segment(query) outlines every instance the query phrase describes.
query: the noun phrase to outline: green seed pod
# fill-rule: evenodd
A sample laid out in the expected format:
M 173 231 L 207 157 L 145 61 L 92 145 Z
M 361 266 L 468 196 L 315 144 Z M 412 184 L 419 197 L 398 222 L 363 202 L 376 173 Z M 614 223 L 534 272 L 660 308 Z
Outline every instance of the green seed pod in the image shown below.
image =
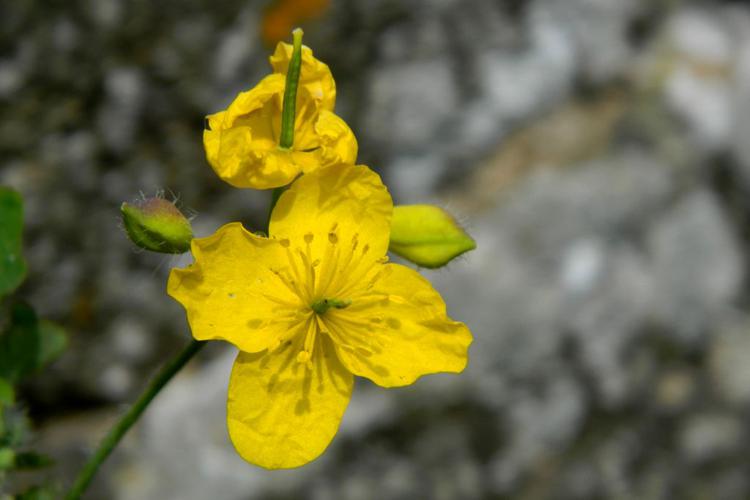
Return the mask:
M 402 205 L 394 207 L 391 228 L 389 250 L 394 253 L 420 266 L 428 268 L 438 268 L 444 266 L 454 258 L 468 251 L 476 248 L 476 243 L 460 226 L 450 214 L 441 208 L 430 205 Z
M 161 253 L 180 254 L 190 250 L 190 243 L 193 237 L 192 229 L 189 221 L 172 202 L 160 197 L 152 197 L 131 204 L 127 203 L 122 203 L 121 210 L 124 227 L 130 239 L 135 245 L 148 250 Z

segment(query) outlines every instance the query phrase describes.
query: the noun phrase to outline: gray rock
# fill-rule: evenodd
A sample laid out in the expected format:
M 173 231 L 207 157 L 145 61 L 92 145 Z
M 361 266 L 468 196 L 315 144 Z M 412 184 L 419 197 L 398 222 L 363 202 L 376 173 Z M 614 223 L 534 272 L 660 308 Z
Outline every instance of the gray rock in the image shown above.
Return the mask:
M 655 317 L 660 323 L 669 325 L 681 340 L 689 342 L 699 340 L 704 333 L 712 317 L 721 313 L 724 307 L 739 291 L 744 273 L 744 265 L 736 237 L 728 225 L 716 198 L 707 191 L 697 191 L 688 195 L 676 206 L 654 221 L 648 237 L 649 250 L 653 258 L 653 273 L 656 284 L 656 300 L 653 304 Z
M 135 137 L 138 119 L 143 107 L 146 91 L 144 77 L 140 69 L 132 67 L 121 67 L 112 70 L 106 75 L 105 85 L 107 98 L 97 117 L 99 133 L 107 147 L 116 152 L 121 153 L 131 147 Z
M 259 20 L 254 9 L 247 8 L 237 16 L 235 27 L 223 34 L 216 50 L 216 59 L 214 71 L 215 75 L 215 84 L 224 87 L 229 83 L 238 83 L 242 85 L 248 85 L 248 75 L 243 73 L 255 52 L 252 41 L 258 37 Z
M 680 432 L 680 445 L 688 460 L 700 463 L 723 457 L 741 448 L 742 426 L 737 419 L 728 415 L 712 413 L 708 414 L 698 414 L 686 421 Z
M 437 136 L 440 125 L 450 119 L 458 104 L 458 97 L 453 74 L 449 62 L 441 58 L 436 58 L 410 63 L 377 68 L 371 75 L 367 100 L 368 109 L 365 126 L 380 143 L 385 144 L 394 152 L 401 152 L 423 147 Z
M 423 156 L 412 157 L 403 155 L 393 162 L 387 165 L 387 183 L 394 199 L 397 204 L 408 204 L 421 203 L 435 191 L 441 179 L 449 168 L 445 157 L 437 154 L 428 154 Z
M 687 124 L 694 139 L 710 150 L 716 150 L 728 146 L 733 122 L 732 83 L 727 76 L 731 71 L 733 63 L 733 45 L 730 33 L 723 19 L 711 11 L 695 9 L 688 9 L 673 17 L 667 32 L 669 48 L 675 52 L 674 68 L 665 85 L 666 100 Z
M 532 16 L 536 18 L 549 20 L 568 34 L 570 42 L 575 49 L 577 63 L 582 77 L 593 83 L 603 83 L 622 74 L 630 59 L 632 48 L 628 40 L 627 31 L 630 23 L 639 13 L 642 7 L 637 1 L 606 0 L 594 2 L 579 0 L 561 2 L 548 0 L 534 2 Z
M 736 45 L 732 47 L 734 49 L 732 62 L 733 78 L 731 82 L 733 91 L 731 104 L 733 112 L 730 135 L 731 145 L 730 150 L 738 163 L 740 178 L 746 190 L 750 184 L 750 145 L 746 139 L 750 130 L 750 14 L 745 10 L 732 11 L 732 18 L 735 35 Z
M 750 402 L 750 365 L 747 361 L 750 354 L 750 329 L 746 321 L 736 321 L 718 330 L 717 334 L 713 340 L 710 350 L 710 359 L 711 379 L 718 394 L 731 404 L 741 407 L 747 407 Z

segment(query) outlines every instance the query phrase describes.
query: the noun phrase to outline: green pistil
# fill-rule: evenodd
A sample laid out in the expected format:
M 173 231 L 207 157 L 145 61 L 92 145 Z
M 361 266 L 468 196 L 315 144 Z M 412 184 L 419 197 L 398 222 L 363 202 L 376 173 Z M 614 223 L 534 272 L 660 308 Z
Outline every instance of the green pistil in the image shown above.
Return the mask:
M 324 314 L 329 308 L 343 309 L 351 305 L 352 301 L 348 299 L 340 300 L 342 299 L 328 298 L 323 299 L 319 300 L 312 304 L 311 307 L 314 312 L 320 315 Z
M 283 101 L 281 130 L 279 148 L 288 149 L 292 148 L 294 140 L 294 130 L 296 110 L 296 98 L 301 66 L 302 42 L 303 30 L 297 27 L 293 32 L 293 50 L 287 72 L 285 89 Z

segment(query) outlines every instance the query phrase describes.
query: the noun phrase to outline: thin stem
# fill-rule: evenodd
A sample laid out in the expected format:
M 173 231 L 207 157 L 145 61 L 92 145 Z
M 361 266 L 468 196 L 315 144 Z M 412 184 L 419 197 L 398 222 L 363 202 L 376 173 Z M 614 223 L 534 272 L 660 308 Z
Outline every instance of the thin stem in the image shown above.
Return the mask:
M 296 98 L 301 66 L 301 53 L 303 30 L 297 27 L 293 32 L 293 50 L 287 71 L 282 110 L 282 120 L 279 147 L 286 149 L 291 149 L 294 139 L 294 130 L 296 111 Z
M 69 500 L 78 500 L 86 489 L 100 466 L 126 433 L 130 429 L 157 394 L 206 343 L 207 342 L 192 340 L 187 346 L 166 364 L 152 380 L 145 390 L 127 412 L 120 419 L 103 439 L 95 453 L 90 459 L 79 474 L 73 486 L 65 498 Z

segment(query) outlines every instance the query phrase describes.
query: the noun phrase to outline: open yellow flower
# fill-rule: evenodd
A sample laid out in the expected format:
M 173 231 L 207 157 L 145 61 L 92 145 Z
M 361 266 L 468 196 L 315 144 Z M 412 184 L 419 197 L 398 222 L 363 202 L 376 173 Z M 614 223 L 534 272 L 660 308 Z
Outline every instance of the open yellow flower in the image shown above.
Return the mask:
M 294 142 L 291 148 L 281 148 L 279 144 L 286 73 L 292 53 L 292 46 L 280 42 L 270 60 L 274 73 L 266 77 L 253 89 L 239 94 L 226 110 L 207 116 L 203 138 L 207 160 L 216 173 L 224 180 L 235 187 L 265 189 L 283 186 L 291 182 L 298 174 L 340 163 L 352 164 L 356 161 L 357 149 L 356 138 L 346 123 L 333 112 L 336 93 L 334 80 L 327 65 L 314 58 L 309 48 L 302 47 L 301 71 L 296 101 L 297 112 L 294 122 Z
M 472 334 L 464 324 L 449 319 L 442 297 L 415 270 L 386 261 L 393 201 L 377 175 L 365 166 L 343 166 L 318 170 L 301 177 L 281 196 L 272 213 L 268 238 L 253 235 L 236 222 L 223 226 L 211 237 L 193 240 L 194 265 L 171 271 L 167 292 L 185 307 L 193 335 L 198 340 L 223 339 L 240 348 L 230 380 L 227 411 L 229 434 L 239 454 L 249 462 L 268 468 L 288 468 L 303 465 L 320 455 L 332 440 L 350 398 L 354 375 L 365 377 L 386 388 L 410 384 L 423 374 L 463 371 Z

